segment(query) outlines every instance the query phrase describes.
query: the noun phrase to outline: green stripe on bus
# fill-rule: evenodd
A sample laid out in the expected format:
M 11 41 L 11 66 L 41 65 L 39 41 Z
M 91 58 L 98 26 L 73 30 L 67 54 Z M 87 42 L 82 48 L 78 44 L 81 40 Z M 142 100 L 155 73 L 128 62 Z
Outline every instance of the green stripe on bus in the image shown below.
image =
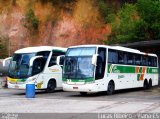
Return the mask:
M 142 68 L 144 67 L 138 66 L 128 66 L 116 65 L 112 64 L 114 65 L 108 64 L 108 73 L 136 73 L 136 67 L 139 67 L 139 69 L 138 73 L 142 73 Z M 146 67 L 147 69 L 146 73 L 157 74 L 158 74 L 158 68 L 148 67 Z
M 157 74 L 158 72 L 158 68 L 147 68 L 147 73 Z
M 141 80 L 140 79 L 141 74 L 137 74 L 137 81 Z
M 139 67 L 139 73 L 142 73 L 142 67 Z
M 70 79 L 64 78 L 61 80 L 65 81 L 70 80 L 72 82 L 89 82 L 94 81 L 94 78 L 90 78 L 80 79 Z

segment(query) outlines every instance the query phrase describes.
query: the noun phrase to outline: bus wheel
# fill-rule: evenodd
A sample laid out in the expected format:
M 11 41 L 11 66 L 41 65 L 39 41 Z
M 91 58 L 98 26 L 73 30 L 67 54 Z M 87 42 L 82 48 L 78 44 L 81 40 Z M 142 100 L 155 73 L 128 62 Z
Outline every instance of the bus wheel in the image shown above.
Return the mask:
M 147 80 L 145 79 L 143 86 L 143 87 L 145 90 L 149 88 L 149 85 Z
M 153 87 L 152 86 L 152 80 L 150 78 L 149 83 L 149 88 Z
M 107 93 L 108 95 L 112 95 L 114 93 L 115 87 L 114 82 L 112 81 L 110 81 L 108 85 Z
M 55 92 L 54 91 L 56 87 L 56 82 L 53 80 L 50 80 L 48 83 L 46 92 L 47 91 L 49 93 Z
M 80 92 L 80 95 L 85 96 L 87 95 L 87 92 Z

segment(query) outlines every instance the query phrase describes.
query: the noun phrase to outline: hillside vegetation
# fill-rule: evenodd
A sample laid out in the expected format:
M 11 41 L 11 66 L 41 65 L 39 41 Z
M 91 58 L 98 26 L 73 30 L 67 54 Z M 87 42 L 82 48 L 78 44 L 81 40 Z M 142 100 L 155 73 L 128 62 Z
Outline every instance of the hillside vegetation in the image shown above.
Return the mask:
M 10 55 L 16 50 L 20 48 L 31 46 L 48 45 L 66 47 L 74 45 L 87 44 L 104 44 L 121 43 L 132 42 L 142 40 L 156 40 L 160 38 L 160 0 L 0 0 L 0 57 L 2 58 L 6 57 Z

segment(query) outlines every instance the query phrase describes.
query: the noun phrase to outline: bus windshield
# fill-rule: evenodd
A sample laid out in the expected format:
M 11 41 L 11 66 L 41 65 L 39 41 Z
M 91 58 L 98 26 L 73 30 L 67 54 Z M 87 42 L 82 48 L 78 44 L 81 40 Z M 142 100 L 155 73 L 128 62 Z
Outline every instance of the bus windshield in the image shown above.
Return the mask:
M 89 48 L 72 48 L 68 49 L 67 53 L 66 54 L 64 69 L 63 76 L 64 78 L 75 79 L 83 79 L 90 78 L 94 77 L 94 66 L 92 64 L 92 55 L 95 54 L 96 50 L 96 48 L 95 47 L 91 47 Z
M 92 64 L 92 57 L 90 56 L 82 56 L 78 57 L 66 57 L 65 62 L 64 74 L 64 78 L 68 78 L 81 79 L 89 78 L 93 77 L 94 71 L 94 66 Z
M 13 78 L 26 78 L 30 76 L 31 74 L 31 68 L 29 66 L 30 59 L 36 55 L 36 53 L 28 53 L 24 54 L 15 54 L 14 53 L 13 58 L 10 64 L 9 69 L 9 76 Z
M 67 51 L 66 56 L 93 56 L 91 55 L 95 54 L 96 50 L 96 47 L 80 47 L 78 48 L 69 48 Z

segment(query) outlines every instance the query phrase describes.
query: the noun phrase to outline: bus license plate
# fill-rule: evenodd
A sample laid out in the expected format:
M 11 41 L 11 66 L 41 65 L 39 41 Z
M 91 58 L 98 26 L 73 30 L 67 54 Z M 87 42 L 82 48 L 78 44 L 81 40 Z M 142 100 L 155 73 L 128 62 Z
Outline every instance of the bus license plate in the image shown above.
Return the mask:
M 73 87 L 73 89 L 78 89 L 78 87 Z
M 15 88 L 18 89 L 20 87 L 17 85 L 15 85 Z

